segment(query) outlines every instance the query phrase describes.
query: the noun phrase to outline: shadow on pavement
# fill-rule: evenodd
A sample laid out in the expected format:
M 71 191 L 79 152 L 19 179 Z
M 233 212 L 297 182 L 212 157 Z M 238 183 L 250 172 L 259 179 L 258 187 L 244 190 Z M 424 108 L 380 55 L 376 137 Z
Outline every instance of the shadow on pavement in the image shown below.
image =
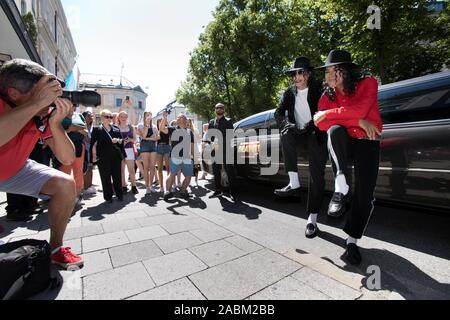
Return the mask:
M 380 291 L 386 290 L 399 293 L 404 298 L 410 300 L 450 299 L 450 284 L 438 282 L 408 260 L 387 250 L 359 248 L 363 259 L 362 264 L 357 267 L 346 264 L 344 267 L 339 266 L 330 259 L 322 258 L 344 271 L 359 274 L 364 276 L 361 285 L 369 291 L 379 291 L 377 290 L 370 290 L 366 282 L 369 275 L 368 268 L 374 266 L 380 267 L 381 273 L 381 286 Z M 342 248 L 342 253 L 344 253 L 346 248 L 345 240 L 330 233 L 321 231 L 319 237 Z M 296 251 L 302 253 L 300 249 Z

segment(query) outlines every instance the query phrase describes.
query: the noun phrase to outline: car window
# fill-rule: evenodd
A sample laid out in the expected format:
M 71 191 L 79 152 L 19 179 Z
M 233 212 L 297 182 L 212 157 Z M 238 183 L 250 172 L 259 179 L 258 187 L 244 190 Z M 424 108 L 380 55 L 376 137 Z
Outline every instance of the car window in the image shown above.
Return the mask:
M 385 98 L 380 99 L 379 103 L 381 114 L 384 124 L 388 124 L 403 123 L 425 121 L 446 119 L 450 119 L 450 85 L 425 89 L 417 87 L 407 93 L 396 94 L 394 93 Z
M 268 114 L 263 114 L 255 117 L 249 118 L 249 119 L 242 122 L 237 128 L 237 129 L 241 129 L 245 131 L 248 130 L 252 130 L 250 129 L 256 130 L 264 128 L 267 115 Z

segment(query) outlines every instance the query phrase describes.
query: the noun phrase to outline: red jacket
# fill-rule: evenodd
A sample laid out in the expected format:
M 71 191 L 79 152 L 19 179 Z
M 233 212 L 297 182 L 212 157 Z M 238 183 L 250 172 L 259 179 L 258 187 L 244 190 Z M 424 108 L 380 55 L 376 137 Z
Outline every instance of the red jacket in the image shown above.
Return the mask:
M 369 77 L 364 79 L 357 84 L 356 93 L 350 96 L 345 95 L 336 89 L 336 101 L 331 101 L 325 93 L 320 100 L 318 108 L 320 112 L 327 110 L 326 115 L 326 119 L 321 122 L 318 126 L 321 131 L 328 131 L 333 125 L 341 125 L 347 128 L 348 134 L 354 138 L 363 138 L 368 136 L 364 130 L 359 127 L 359 120 L 365 120 L 375 125 L 381 132 L 383 128 L 383 124 L 381 119 L 378 102 L 378 82 L 374 77 Z

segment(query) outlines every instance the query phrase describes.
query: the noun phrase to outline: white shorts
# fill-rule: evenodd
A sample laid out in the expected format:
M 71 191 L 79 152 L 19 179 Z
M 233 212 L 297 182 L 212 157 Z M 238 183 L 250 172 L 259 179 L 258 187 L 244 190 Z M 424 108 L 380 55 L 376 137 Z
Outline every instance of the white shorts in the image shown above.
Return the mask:
M 129 161 L 133 161 L 137 160 L 135 158 L 135 153 L 133 148 L 126 148 L 125 150 L 126 154 L 126 158 L 125 160 Z
M 58 176 L 65 177 L 69 177 L 62 172 L 28 159 L 24 166 L 16 175 L 5 181 L 0 181 L 0 192 L 22 195 L 38 198 L 41 196 L 41 191 L 45 184 L 51 179 Z

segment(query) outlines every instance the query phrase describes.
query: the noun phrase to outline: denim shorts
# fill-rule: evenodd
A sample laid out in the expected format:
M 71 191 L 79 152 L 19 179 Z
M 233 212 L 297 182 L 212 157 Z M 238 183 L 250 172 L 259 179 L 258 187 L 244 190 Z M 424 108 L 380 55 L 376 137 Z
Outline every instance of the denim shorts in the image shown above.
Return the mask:
M 194 175 L 194 166 L 192 161 L 190 160 L 176 159 L 171 158 L 170 161 L 170 169 L 171 173 L 176 173 L 180 171 L 181 169 L 181 171 L 185 177 L 193 177 Z
M 158 155 L 163 155 L 161 156 L 170 155 L 171 151 L 172 150 L 170 145 L 159 145 L 158 143 L 157 150 Z
M 143 140 L 140 145 L 140 153 L 155 153 L 157 150 L 156 142 L 155 141 Z

